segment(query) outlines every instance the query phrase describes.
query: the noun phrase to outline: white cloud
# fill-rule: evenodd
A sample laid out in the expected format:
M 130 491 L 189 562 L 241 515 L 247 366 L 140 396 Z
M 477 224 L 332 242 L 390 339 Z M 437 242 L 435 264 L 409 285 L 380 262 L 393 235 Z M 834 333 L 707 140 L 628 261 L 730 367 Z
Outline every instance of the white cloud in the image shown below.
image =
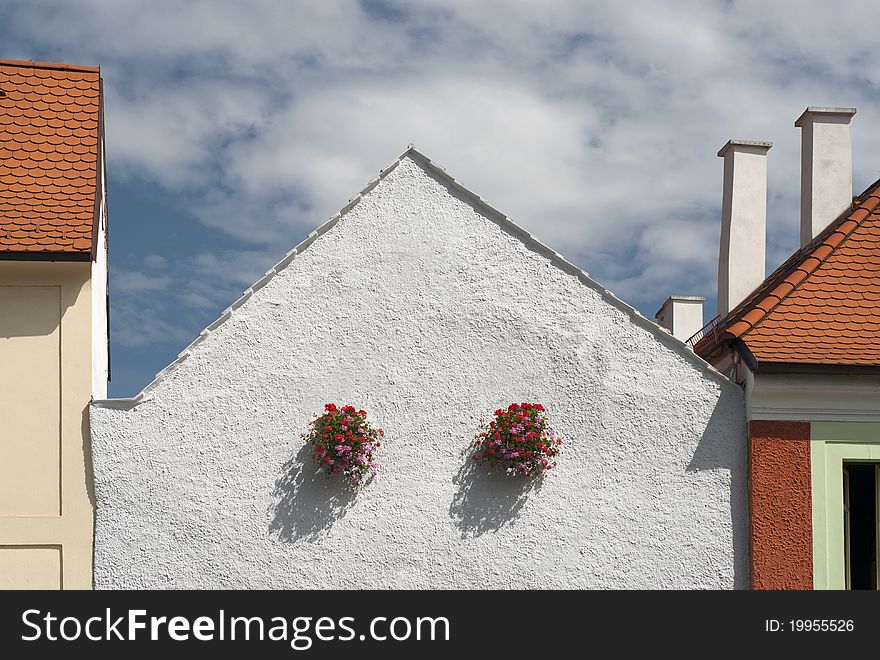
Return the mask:
M 238 200 L 245 199 L 259 207 L 260 200 L 284 199 L 292 188 L 308 198 L 308 207 L 300 210 L 280 205 L 261 217 L 251 211 L 243 222 L 241 213 L 226 216 L 212 207 L 199 213 L 205 223 L 244 237 L 254 230 L 251 222 L 316 225 L 340 207 L 411 141 L 468 185 L 535 229 L 546 220 L 545 234 L 560 236 L 567 224 L 579 222 L 570 214 L 581 207 L 589 195 L 587 181 L 583 180 L 584 154 L 582 146 L 597 123 L 594 111 L 573 112 L 562 102 L 550 102 L 507 80 L 488 87 L 483 81 L 463 78 L 406 79 L 388 83 L 374 81 L 315 89 L 308 97 L 277 114 L 257 139 L 231 147 L 228 174 Z
M 720 202 L 721 164 L 714 153 L 730 137 L 771 140 L 768 266 L 777 264 L 796 247 L 799 136 L 792 123 L 806 105 L 858 105 L 860 111 L 854 123 L 856 186 L 859 190 L 876 177 L 871 159 L 880 138 L 875 100 L 880 79 L 872 42 L 857 31 L 871 5 L 863 1 L 804 6 L 802 2 L 631 2 L 427 0 L 419 3 L 370 3 L 367 10 L 355 2 L 91 2 L 55 5 L 11 4 L 7 54 L 102 65 L 106 84 L 109 166 L 130 179 L 154 181 L 188 199 L 187 212 L 241 242 L 242 273 L 262 273 L 304 230 L 330 216 L 411 141 L 499 209 L 590 271 L 620 295 L 652 312 L 669 292 L 713 294 Z M 187 305 L 208 308 L 234 287 L 216 282 L 223 270 L 205 264 L 177 268 Z M 130 272 L 116 286 L 126 293 L 146 291 Z M 251 261 L 273 254 L 258 267 Z
M 125 266 L 114 266 L 111 271 L 111 324 L 114 343 L 127 348 L 139 348 L 155 345 L 170 347 L 176 352 L 192 341 L 199 330 L 214 318 L 283 255 L 274 250 L 220 250 L 199 252 L 186 258 L 167 259 L 161 255 L 129 256 Z M 155 365 L 146 375 L 151 375 L 164 365 Z
M 149 304 L 141 304 L 143 299 L 136 297 L 125 297 L 111 294 L 112 306 L 111 311 L 112 337 L 114 345 L 129 348 L 137 348 L 155 345 L 173 345 L 184 347 L 192 338 L 188 330 L 181 324 L 179 315 L 169 308 L 168 301 L 158 296 L 148 297 Z M 153 373 L 157 372 L 162 366 L 152 369 Z M 147 369 L 147 375 L 152 370 Z
M 148 291 L 163 291 L 168 289 L 171 283 L 171 277 L 160 275 L 151 275 L 138 271 L 119 270 L 114 272 L 113 287 L 115 292 L 126 294 L 142 293 Z
M 148 255 L 143 258 L 144 264 L 148 267 L 152 269 L 165 269 L 168 267 L 169 263 L 167 258 L 161 255 Z

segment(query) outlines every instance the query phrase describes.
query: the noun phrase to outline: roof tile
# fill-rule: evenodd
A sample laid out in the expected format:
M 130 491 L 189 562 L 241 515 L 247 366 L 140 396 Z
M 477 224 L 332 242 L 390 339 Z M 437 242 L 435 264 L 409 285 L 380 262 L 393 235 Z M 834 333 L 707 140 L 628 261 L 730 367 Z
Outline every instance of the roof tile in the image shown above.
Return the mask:
M 100 103 L 100 74 L 98 69 L 61 64 L 0 60 L 0 88 L 6 95 L 0 98 L 0 252 L 89 252 L 91 248 L 97 181 Z
M 760 362 L 782 362 L 829 365 L 880 365 L 880 207 L 880 180 L 857 199 L 852 209 L 841 216 L 808 246 L 797 252 L 768 278 L 756 292 L 719 322 L 716 329 L 708 334 L 695 345 L 695 351 L 705 357 L 714 353 L 722 342 L 740 338 Z

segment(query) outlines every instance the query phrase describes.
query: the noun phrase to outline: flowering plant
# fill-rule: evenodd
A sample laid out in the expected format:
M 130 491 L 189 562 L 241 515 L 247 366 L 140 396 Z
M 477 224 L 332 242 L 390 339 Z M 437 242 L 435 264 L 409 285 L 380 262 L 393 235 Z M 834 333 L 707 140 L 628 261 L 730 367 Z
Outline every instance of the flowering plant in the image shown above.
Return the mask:
M 543 405 L 527 403 L 513 403 L 505 410 L 500 408 L 494 412 L 494 417 L 487 426 L 484 419 L 481 419 L 481 430 L 475 437 L 474 445 L 475 450 L 471 457 L 473 461 L 504 469 L 508 475 L 539 475 L 557 466 L 556 459 L 560 452 L 563 440 L 556 435 L 547 422 Z
M 318 464 L 330 475 L 342 473 L 354 486 L 358 486 L 377 473 L 378 465 L 374 457 L 381 444 L 380 437 L 384 436 L 384 429 L 375 428 L 366 421 L 367 412 L 363 410 L 358 411 L 351 405 L 343 406 L 340 410 L 334 403 L 327 403 L 324 408 L 324 413 L 310 423 L 311 429 L 301 436 L 311 447 L 310 458 Z

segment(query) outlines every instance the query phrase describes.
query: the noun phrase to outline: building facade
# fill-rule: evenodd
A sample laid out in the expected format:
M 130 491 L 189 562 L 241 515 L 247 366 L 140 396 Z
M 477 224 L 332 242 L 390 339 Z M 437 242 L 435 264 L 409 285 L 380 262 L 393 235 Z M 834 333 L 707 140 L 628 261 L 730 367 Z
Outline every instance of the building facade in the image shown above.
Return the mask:
M 259 280 L 135 399 L 96 401 L 91 410 L 97 505 L 95 579 L 98 588 L 728 588 L 748 586 L 745 429 L 743 391 L 692 353 L 684 343 L 637 313 L 410 147 L 347 206 Z M 481 418 L 509 402 L 541 402 L 566 442 L 558 468 L 538 483 L 507 478 L 473 465 L 469 450 Z M 385 430 L 378 477 L 355 494 L 315 471 L 300 436 L 326 402 L 357 405 Z
M 652 323 L 410 147 L 340 211 L 256 282 L 136 397 L 107 400 L 108 358 L 107 246 L 101 79 L 98 69 L 0 59 L 0 522 L 0 588 L 363 588 L 874 588 L 879 585 L 880 515 L 880 181 L 852 198 L 851 108 L 808 108 L 796 123 L 802 133 L 801 248 L 769 277 L 764 277 L 768 142 L 730 140 L 722 149 L 724 184 L 716 318 L 702 329 L 702 297 L 670 295 Z M 557 470 L 540 480 L 510 479 L 469 461 L 473 437 L 494 409 L 522 401 L 541 403 L 566 443 Z M 385 430 L 378 478 L 354 491 L 316 471 L 300 436 L 327 402 L 354 404 Z
M 696 352 L 744 387 L 749 437 L 750 571 L 754 589 L 877 589 L 880 498 L 880 301 L 880 181 L 853 199 L 850 119 L 855 109 L 811 107 L 794 124 L 802 130 L 801 248 L 764 280 L 763 247 L 768 142 L 731 142 L 718 154 L 725 157 L 725 201 L 719 274 L 720 315 L 692 340 Z M 748 234 L 750 243 L 736 238 Z
M 0 588 L 92 588 L 93 512 L 94 508 L 88 411 L 92 396 L 105 397 L 108 372 L 106 233 L 106 209 L 104 192 L 101 81 L 98 69 L 55 64 L 0 60 L 0 366 Z

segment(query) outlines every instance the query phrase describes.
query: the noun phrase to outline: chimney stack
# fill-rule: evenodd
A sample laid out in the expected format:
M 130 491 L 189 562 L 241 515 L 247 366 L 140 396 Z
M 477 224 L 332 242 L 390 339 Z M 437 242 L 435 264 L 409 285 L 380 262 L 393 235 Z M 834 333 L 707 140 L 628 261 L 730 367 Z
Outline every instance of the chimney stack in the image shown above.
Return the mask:
M 717 154 L 724 159 L 722 222 L 718 272 L 718 314 L 723 316 L 740 303 L 765 280 L 766 209 L 767 189 L 767 153 L 773 143 L 757 141 L 729 140 Z
M 670 331 L 673 336 L 682 341 L 686 341 L 703 328 L 703 297 L 695 296 L 671 295 L 664 303 L 655 316 L 659 325 Z
M 802 247 L 808 244 L 852 203 L 852 146 L 850 120 L 857 111 L 853 108 L 808 107 L 794 124 L 801 129 L 801 209 L 800 242 Z

